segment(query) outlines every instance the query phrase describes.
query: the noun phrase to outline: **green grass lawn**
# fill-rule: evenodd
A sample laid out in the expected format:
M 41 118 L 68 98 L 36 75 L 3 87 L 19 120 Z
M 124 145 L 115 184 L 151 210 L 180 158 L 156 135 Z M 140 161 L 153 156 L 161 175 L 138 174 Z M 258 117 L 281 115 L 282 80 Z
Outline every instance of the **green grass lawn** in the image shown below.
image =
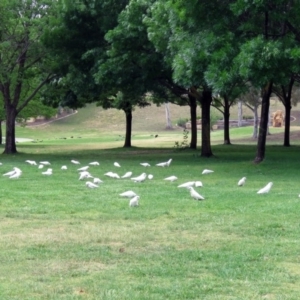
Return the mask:
M 252 127 L 234 128 L 230 130 L 234 145 L 222 146 L 223 131 L 212 131 L 213 158 L 208 159 L 199 157 L 199 151 L 174 149 L 175 141 L 183 141 L 182 129 L 168 131 L 158 128 L 155 122 L 152 129 L 146 130 L 141 119 L 137 118 L 132 140 L 134 147 L 123 150 L 124 131 L 103 128 L 93 119 L 86 123 L 86 115 L 92 116 L 93 111 L 89 108 L 71 117 L 40 127 L 17 127 L 17 137 L 33 138 L 34 142 L 18 143 L 18 154 L 12 156 L 0 155 L 0 170 L 2 175 L 16 166 L 22 170 L 22 177 L 14 180 L 0 175 L 1 194 L 0 207 L 0 299 L 8 300 L 15 299 L 105 299 L 109 300 L 174 299 L 300 299 L 299 215 L 300 205 L 299 168 L 299 141 L 293 140 L 293 147 L 283 148 L 281 140 L 267 142 L 266 160 L 259 165 L 253 164 L 256 148 L 255 141 L 248 142 L 252 132 Z M 92 161 L 99 161 L 100 166 L 91 166 L 89 170 L 93 176 L 101 178 L 104 182 L 96 189 L 88 189 L 85 185 L 85 180 L 79 181 L 78 168 Z M 109 170 L 122 175 L 131 170 L 136 177 L 143 172 L 154 175 L 154 179 L 135 184 L 131 179 L 111 179 L 104 175 Z M 205 201 L 194 201 L 186 188 L 176 188 L 181 182 L 201 180 L 204 187 L 195 189 L 205 197 Z M 28 159 L 39 161 L 51 161 L 52 176 L 41 175 L 41 170 L 24 162 Z M 129 207 L 129 200 L 118 195 L 127 190 L 134 190 L 140 197 L 140 206 L 133 208 Z M 257 191 L 269 182 L 274 184 L 269 194 L 258 195 Z M 154 164 L 173 158 L 170 168 L 160 168 Z M 247 179 L 245 186 L 239 188 L 236 182 L 245 175 Z M 172 183 L 162 179 L 175 174 L 179 179 Z M 213 174 L 201 175 L 202 169 L 213 169 Z M 152 166 L 144 169 L 140 162 L 149 162 Z M 282 128 L 272 130 L 272 134 L 282 134 Z M 80 166 L 71 164 L 71 159 L 80 160 Z M 115 160 L 121 164 L 121 168 L 113 167 Z M 68 165 L 68 170 L 61 170 L 61 165 Z
M 36 152 L 40 145 L 27 143 L 18 145 L 22 153 L 15 156 L 0 156 L 2 174 L 17 166 L 23 170 L 22 177 L 13 181 L 1 175 L 0 226 L 1 230 L 0 257 L 0 299 L 217 299 L 299 299 L 300 292 L 299 249 L 299 212 L 300 206 L 298 177 L 299 171 L 299 147 L 285 148 L 275 145 L 269 146 L 267 159 L 260 165 L 252 164 L 255 145 L 213 146 L 215 157 L 210 159 L 200 158 L 195 150 L 176 151 L 171 148 L 135 148 L 127 150 L 120 148 L 98 150 L 81 145 L 81 150 L 76 149 L 74 140 L 69 150 L 49 142 L 50 151 Z M 77 166 L 70 163 L 70 159 L 78 159 L 83 166 L 94 160 L 100 161 L 100 166 L 90 166 L 90 172 L 104 181 L 98 189 L 88 189 L 78 178 Z M 153 174 L 155 178 L 139 184 L 127 179 L 112 179 L 103 175 L 108 171 L 115 171 L 121 175 L 130 170 L 136 176 L 144 172 Z M 195 189 L 205 197 L 205 201 L 194 201 L 187 190 L 176 186 L 190 180 L 202 180 L 204 187 Z M 50 160 L 53 176 L 43 176 L 38 168 L 25 163 L 25 159 Z M 140 207 L 129 208 L 129 200 L 118 196 L 126 190 L 132 190 L 140 195 Z M 259 195 L 255 193 L 270 181 L 275 184 L 269 194 Z M 173 157 L 170 168 L 159 168 L 154 165 Z M 247 177 L 246 186 L 239 188 L 236 182 L 243 176 Z M 179 179 L 173 183 L 162 180 L 169 175 L 176 175 Z M 213 169 L 214 173 L 207 175 L 200 175 L 204 168 Z M 140 167 L 140 162 L 149 162 L 152 166 L 148 168 Z M 113 167 L 113 161 L 119 161 L 121 168 Z M 68 165 L 68 170 L 61 170 L 61 165 Z

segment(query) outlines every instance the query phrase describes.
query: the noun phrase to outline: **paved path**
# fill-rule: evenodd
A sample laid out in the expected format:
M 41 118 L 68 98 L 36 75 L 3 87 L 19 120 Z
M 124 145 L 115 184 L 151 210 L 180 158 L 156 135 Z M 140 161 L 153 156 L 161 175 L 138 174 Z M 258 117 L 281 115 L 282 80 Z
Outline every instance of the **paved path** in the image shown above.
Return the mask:
M 41 120 L 30 123 L 27 123 L 26 126 L 32 127 L 37 126 L 41 126 L 46 125 L 53 122 L 66 118 L 73 115 L 77 113 L 78 112 L 77 110 L 73 112 L 59 117 L 48 120 Z
M 33 141 L 33 139 L 27 138 L 16 138 L 16 142 L 20 143 L 23 142 L 29 142 Z
M 19 143 L 26 142 L 30 142 L 34 140 L 30 138 L 15 138 L 16 142 Z M 5 144 L 5 136 L 3 139 L 3 144 Z

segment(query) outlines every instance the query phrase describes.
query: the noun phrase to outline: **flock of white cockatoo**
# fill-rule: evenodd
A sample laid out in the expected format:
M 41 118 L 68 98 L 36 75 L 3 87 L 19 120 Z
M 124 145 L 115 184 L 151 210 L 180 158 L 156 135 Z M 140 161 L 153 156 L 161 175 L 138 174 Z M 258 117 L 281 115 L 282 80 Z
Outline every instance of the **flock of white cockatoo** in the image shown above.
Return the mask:
M 89 163 L 89 165 L 81 167 L 77 169 L 79 177 L 79 180 L 87 180 L 85 183 L 86 187 L 91 189 L 98 188 L 100 184 L 104 182 L 100 178 L 92 176 L 92 174 L 88 171 L 91 166 L 100 166 L 99 162 L 95 161 Z M 138 176 L 132 178 L 133 172 L 126 172 L 123 176 L 119 176 L 118 173 L 110 171 L 104 174 L 106 176 L 117 179 L 129 179 L 136 183 L 140 183 L 145 181 L 147 179 L 151 180 L 154 176 L 152 174 L 148 174 L 144 172 Z M 203 187 L 202 181 L 189 181 L 178 185 L 178 188 L 185 188 L 189 191 L 192 198 L 196 200 L 204 200 L 205 198 L 194 189 L 198 187 Z M 134 207 L 139 205 L 140 196 L 133 191 L 129 190 L 118 195 L 122 197 L 126 197 L 130 199 L 129 204 L 130 207 Z M 12 170 L 2 175 L 12 179 L 16 179 L 21 177 L 22 173 L 21 169 L 14 167 Z M 42 161 L 38 163 L 32 160 L 26 160 L 25 162 L 31 165 L 38 166 L 38 169 L 43 169 L 45 165 L 50 167 L 51 163 L 47 161 Z M 263 194 L 267 193 L 271 190 L 273 183 L 269 182 L 266 186 L 260 189 L 256 194 Z M 154 166 L 161 167 L 168 167 L 172 164 L 172 159 L 165 162 L 158 163 Z M 49 176 L 53 174 L 53 169 L 48 167 L 46 171 L 41 172 L 42 175 L 47 175 Z M 167 177 L 163 179 L 170 182 L 178 180 L 177 176 L 172 175 L 172 176 Z M 244 186 L 246 182 L 246 177 L 242 177 L 237 184 L 240 187 Z M 212 173 L 215 171 L 207 169 L 202 170 L 203 175 Z M 144 167 L 149 167 L 151 166 L 148 162 L 144 162 L 139 164 Z M 75 160 L 71 160 L 71 164 L 80 165 L 80 162 Z M 118 162 L 114 162 L 113 165 L 118 168 L 121 168 L 121 166 Z M 65 164 L 60 168 L 63 170 L 67 170 L 68 168 Z

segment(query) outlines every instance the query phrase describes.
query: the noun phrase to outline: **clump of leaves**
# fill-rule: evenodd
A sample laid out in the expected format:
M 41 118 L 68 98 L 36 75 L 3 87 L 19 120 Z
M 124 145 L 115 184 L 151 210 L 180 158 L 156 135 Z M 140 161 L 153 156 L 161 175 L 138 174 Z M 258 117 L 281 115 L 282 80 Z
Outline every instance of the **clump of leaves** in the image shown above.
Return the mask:
M 187 118 L 179 118 L 177 121 L 177 125 L 181 127 L 186 128 L 186 123 L 190 120 Z

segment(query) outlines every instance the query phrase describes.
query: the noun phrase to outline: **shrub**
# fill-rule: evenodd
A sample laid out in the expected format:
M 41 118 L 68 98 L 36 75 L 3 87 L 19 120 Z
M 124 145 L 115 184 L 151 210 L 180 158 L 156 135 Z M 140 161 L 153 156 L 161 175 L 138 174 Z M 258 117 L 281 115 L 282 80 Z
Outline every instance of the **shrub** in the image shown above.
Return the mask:
M 179 118 L 177 121 L 177 126 L 179 126 L 185 128 L 186 127 L 186 123 L 190 120 L 187 118 Z

